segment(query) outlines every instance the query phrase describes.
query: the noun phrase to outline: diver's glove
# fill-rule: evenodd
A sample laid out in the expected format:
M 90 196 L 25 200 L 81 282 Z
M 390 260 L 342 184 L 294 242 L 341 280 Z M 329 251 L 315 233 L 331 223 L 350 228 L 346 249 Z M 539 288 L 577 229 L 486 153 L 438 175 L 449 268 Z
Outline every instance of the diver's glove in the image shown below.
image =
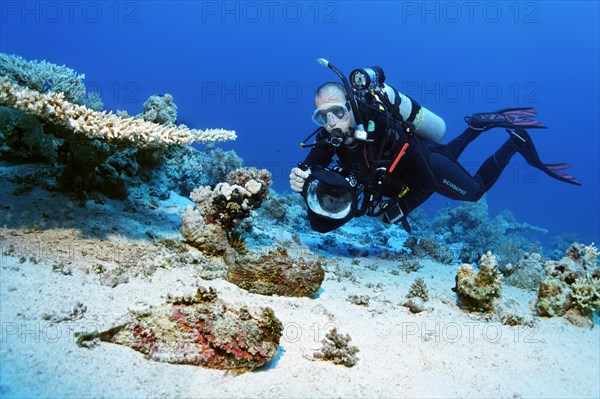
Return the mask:
M 291 170 L 290 176 L 290 186 L 293 191 L 301 193 L 303 189 L 304 183 L 306 179 L 310 174 L 310 169 L 304 170 L 296 167 Z

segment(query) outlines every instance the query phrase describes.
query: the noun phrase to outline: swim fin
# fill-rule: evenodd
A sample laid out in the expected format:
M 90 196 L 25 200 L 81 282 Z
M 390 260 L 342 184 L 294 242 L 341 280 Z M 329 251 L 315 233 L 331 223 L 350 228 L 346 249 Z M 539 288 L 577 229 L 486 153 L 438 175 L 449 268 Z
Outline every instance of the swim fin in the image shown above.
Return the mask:
M 546 128 L 548 127 L 535 120 L 531 119 L 537 115 L 536 111 L 532 108 L 507 108 L 495 112 L 481 113 L 476 113 L 471 116 L 468 116 L 464 118 L 469 127 L 475 130 L 487 130 L 495 127 L 514 128 L 522 127 L 531 128 Z
M 522 155 L 529 165 L 536 167 L 551 177 L 567 183 L 581 186 L 581 183 L 572 176 L 558 172 L 570 168 L 570 165 L 566 163 L 548 164 L 544 164 L 541 160 L 529 135 L 523 128 L 519 128 L 515 129 L 505 129 L 511 136 L 511 140 L 515 142 L 518 148 L 517 151 Z

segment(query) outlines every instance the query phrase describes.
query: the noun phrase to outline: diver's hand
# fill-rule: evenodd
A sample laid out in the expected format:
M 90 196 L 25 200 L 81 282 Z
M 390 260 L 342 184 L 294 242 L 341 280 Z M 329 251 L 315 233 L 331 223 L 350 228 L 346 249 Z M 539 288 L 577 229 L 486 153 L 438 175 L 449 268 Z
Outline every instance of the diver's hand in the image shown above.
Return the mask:
M 304 183 L 306 179 L 310 173 L 310 169 L 305 171 L 297 167 L 291 170 L 290 176 L 290 186 L 293 191 L 301 193 L 303 189 Z

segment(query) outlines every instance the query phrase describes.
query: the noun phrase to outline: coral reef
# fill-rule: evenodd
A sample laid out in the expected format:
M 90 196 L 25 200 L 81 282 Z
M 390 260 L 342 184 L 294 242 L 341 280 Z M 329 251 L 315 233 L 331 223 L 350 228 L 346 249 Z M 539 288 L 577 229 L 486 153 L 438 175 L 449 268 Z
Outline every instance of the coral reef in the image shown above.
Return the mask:
M 455 280 L 456 284 L 452 290 L 457 293 L 457 296 L 462 307 L 469 310 L 484 311 L 489 311 L 493 309 L 494 301 L 500 297 L 502 285 L 502 276 L 498 269 L 496 258 L 489 251 L 479 260 L 479 271 L 476 273 L 470 264 L 464 264 L 459 267 Z
M 146 355 L 148 359 L 169 363 L 199 365 L 212 368 L 242 372 L 260 367 L 276 355 L 282 332 L 282 325 L 270 308 L 249 308 L 244 305 L 226 303 L 218 298 L 214 290 L 199 288 L 194 296 L 170 298 L 169 303 L 141 312 L 129 312 L 124 323 L 105 331 L 80 335 L 77 342 L 81 345 L 95 339 L 127 346 Z
M 188 206 L 185 212 L 182 216 L 182 224 L 181 231 L 183 236 L 189 244 L 197 248 L 207 255 L 222 255 L 230 247 L 227 240 L 227 233 L 220 225 L 216 224 L 206 223 L 202 213 L 199 209 Z
M 153 189 L 159 198 L 167 198 L 171 190 L 182 196 L 187 196 L 196 188 L 200 186 L 208 186 L 213 187 L 220 182 L 226 181 L 228 173 L 242 167 L 242 160 L 233 150 L 225 151 L 210 144 L 202 152 L 191 146 L 172 146 L 161 152 L 158 159 L 161 164 L 157 169 L 151 169 L 152 175 L 147 178 L 153 185 Z M 147 163 L 140 160 L 140 155 L 146 151 L 141 149 L 136 157 L 141 165 Z
M 173 96 L 169 94 L 162 95 L 152 95 L 143 103 L 143 113 L 139 116 L 146 121 L 153 122 L 162 125 L 175 125 L 177 120 L 177 107 L 173 100 Z
M 567 251 L 565 255 L 567 258 L 583 267 L 583 269 L 588 270 L 591 268 L 596 268 L 597 264 L 597 260 L 596 259 L 600 254 L 594 244 L 587 246 L 581 243 L 574 243 Z
M 421 299 L 426 302 L 429 298 L 429 291 L 422 277 L 417 277 L 410 287 L 406 298 L 412 298 L 416 297 Z
M 198 187 L 190 194 L 190 198 L 196 203 L 194 207 L 189 206 L 182 216 L 182 234 L 189 243 L 206 253 L 221 255 L 230 247 L 228 240 L 231 234 L 244 227 L 245 220 L 250 216 L 250 211 L 259 207 L 268 196 L 271 180 L 269 171 L 252 168 L 240 168 L 230 173 L 227 177 L 227 182 L 218 183 L 214 189 L 207 186 Z
M 464 202 L 455 208 L 447 208 L 440 210 L 432 223 L 432 228 L 434 232 L 439 234 L 449 244 L 460 243 L 463 247 L 460 256 L 461 261 L 467 263 L 473 262 L 489 250 L 496 254 L 501 255 L 500 262 L 504 264 L 509 263 L 515 264 L 525 251 L 536 252 L 535 248 L 529 248 L 529 243 L 525 236 L 531 234 L 546 234 L 547 230 L 525 223 L 518 223 L 510 211 L 506 210 L 490 220 L 486 196 L 476 202 Z
M 57 152 L 60 142 L 51 135 L 45 133 L 43 125 L 33 116 L 19 111 L 4 107 L 0 107 L 0 155 L 3 159 L 20 162 L 55 162 L 57 158 Z
M 536 305 L 536 309 L 541 316 L 551 317 L 558 316 L 565 316 L 569 313 L 577 313 L 583 316 L 590 316 L 600 309 L 600 269 L 596 262 L 598 252 L 594 244 L 587 246 L 575 242 L 566 252 L 565 256 L 559 261 L 546 261 L 545 266 L 546 277 L 540 283 L 538 291 L 538 299 Z M 576 315 L 571 315 L 570 320 L 576 319 Z
M 523 257 L 514 266 L 510 263 L 501 268 L 500 269 L 505 277 L 504 280 L 505 283 L 522 289 L 533 290 L 537 290 L 543 277 L 544 269 L 540 254 L 536 253 L 525 253 Z
M 440 263 L 447 264 L 451 264 L 454 260 L 452 253 L 449 249 L 444 246 L 434 237 L 426 237 L 419 240 L 414 236 L 409 238 L 405 241 L 404 246 L 411 250 L 413 254 L 418 257 L 429 257 Z
M 355 355 L 359 352 L 358 348 L 348 344 L 352 340 L 348 334 L 344 335 L 338 333 L 337 329 L 334 328 L 326 334 L 326 338 L 322 340 L 323 347 L 318 351 L 313 354 L 314 358 L 333 362 L 335 364 L 339 364 L 348 367 L 352 367 L 357 363 L 358 359 Z
M 44 93 L 51 92 L 64 94 L 66 100 L 75 103 L 79 103 L 83 100 L 86 93 L 86 89 L 83 82 L 85 78 L 85 74 L 77 74 L 74 70 L 67 67 L 53 64 L 46 61 L 27 61 L 23 58 L 17 55 L 11 55 L 0 53 L 0 75 L 7 77 L 11 82 L 28 87 L 39 92 Z
M 42 62 L 28 62 L 19 57 L 0 54 L 0 142 L 0 156 L 4 159 L 20 162 L 49 162 L 54 168 L 55 188 L 74 193 L 83 207 L 91 192 L 98 192 L 115 199 L 123 200 L 128 197 L 130 188 L 139 186 L 141 179 L 153 184 L 151 194 L 163 199 L 168 198 L 171 189 L 185 196 L 195 187 L 204 184 L 214 185 L 223 179 L 227 173 L 241 166 L 241 160 L 232 152 L 225 153 L 210 146 L 202 153 L 186 145 L 194 141 L 208 144 L 224 140 L 235 139 L 235 132 L 220 130 L 199 131 L 175 125 L 177 115 L 173 97 L 167 94 L 151 96 L 144 104 L 144 113 L 132 118 L 120 111 L 119 116 L 100 111 L 103 104 L 98 94 L 93 92 L 85 94 L 84 77 L 65 67 Z M 139 165 L 143 167 L 141 173 L 136 173 Z
M 12 83 L 7 77 L 1 77 L 0 82 L 0 105 L 16 109 L 33 115 L 46 123 L 54 125 L 52 133 L 60 137 L 80 136 L 89 140 L 97 139 L 115 145 L 125 147 L 161 147 L 195 142 L 204 143 L 231 140 L 236 138 L 235 132 L 219 129 L 195 130 L 184 125 L 178 126 L 165 126 L 135 118 L 123 118 L 111 113 L 93 111 L 83 106 L 66 101 L 64 93 L 43 93 Z
M 309 261 L 302 258 L 292 259 L 284 248 L 280 248 L 265 255 L 252 254 L 236 257 L 229 267 L 226 279 L 232 283 L 248 291 L 264 295 L 277 295 L 298 297 L 303 296 L 312 296 L 318 292 L 324 279 L 324 272 L 320 261 Z

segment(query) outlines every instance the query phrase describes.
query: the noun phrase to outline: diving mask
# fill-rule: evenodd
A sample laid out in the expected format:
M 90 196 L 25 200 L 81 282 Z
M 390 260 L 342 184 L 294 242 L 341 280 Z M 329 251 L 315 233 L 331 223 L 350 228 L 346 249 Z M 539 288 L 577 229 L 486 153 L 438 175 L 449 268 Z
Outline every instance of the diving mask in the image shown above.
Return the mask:
M 325 126 L 328 124 L 334 125 L 337 120 L 346 121 L 349 117 L 349 104 L 347 101 L 346 104 L 338 103 L 329 103 L 322 106 L 316 109 L 313 114 L 312 117 L 313 122 L 320 126 Z

